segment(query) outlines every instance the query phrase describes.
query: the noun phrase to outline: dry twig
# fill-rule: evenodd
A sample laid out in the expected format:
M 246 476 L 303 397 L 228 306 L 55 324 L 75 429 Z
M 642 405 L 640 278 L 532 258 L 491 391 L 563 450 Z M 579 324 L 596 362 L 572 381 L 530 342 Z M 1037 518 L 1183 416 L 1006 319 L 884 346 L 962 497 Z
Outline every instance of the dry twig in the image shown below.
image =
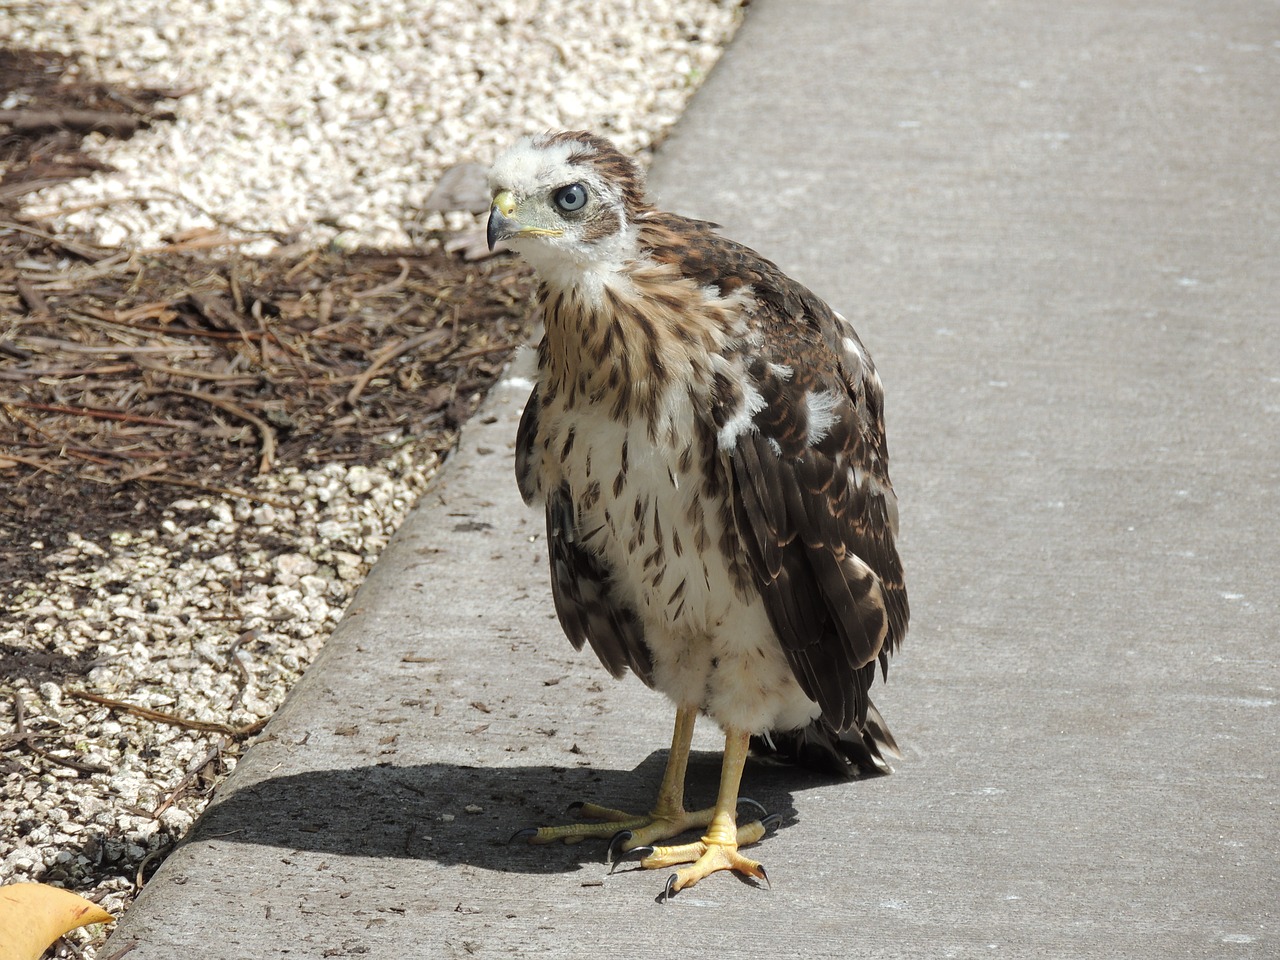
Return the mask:
M 258 471 L 259 475 L 269 472 L 275 460 L 276 442 L 275 432 L 265 421 L 227 399 L 201 391 L 172 389 L 169 392 L 201 401 L 216 407 L 253 425 L 260 435 L 262 442 L 262 450 Z
M 25 707 L 21 694 L 15 693 L 12 697 L 14 716 L 14 732 L 0 739 L 0 748 L 12 745 L 24 747 L 28 752 L 52 763 L 72 769 L 84 774 L 96 774 L 110 772 L 105 768 L 56 755 L 37 743 L 37 739 L 53 738 L 57 736 L 52 734 L 40 734 L 29 731 L 25 724 Z
M 239 727 L 217 722 L 195 720 L 79 690 L 69 689 L 63 692 L 72 698 L 90 702 L 116 710 L 120 710 L 152 721 L 208 733 L 217 733 L 237 738 L 242 738 L 255 735 L 265 727 L 268 718 L 263 718 L 246 725 Z
M 203 756 L 190 764 L 182 777 L 169 791 L 169 795 L 151 814 L 152 818 L 157 818 L 175 802 L 179 799 L 184 792 L 200 775 L 207 766 L 219 758 L 229 745 L 229 741 L 222 741 L 209 748 Z
M 356 382 L 346 396 L 347 405 L 354 405 L 370 382 L 386 365 L 398 357 L 428 344 L 437 344 L 450 339 L 451 334 L 449 330 L 435 329 L 426 331 L 416 336 L 386 348 L 377 355 L 366 370 L 356 378 Z

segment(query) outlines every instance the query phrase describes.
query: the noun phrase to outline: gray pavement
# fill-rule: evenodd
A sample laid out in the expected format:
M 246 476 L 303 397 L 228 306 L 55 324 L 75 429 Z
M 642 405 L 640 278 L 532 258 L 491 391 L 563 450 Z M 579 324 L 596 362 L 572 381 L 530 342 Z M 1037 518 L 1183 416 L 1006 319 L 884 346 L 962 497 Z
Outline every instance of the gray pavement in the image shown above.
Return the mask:
M 182 957 L 980 957 L 1272 957 L 1280 955 L 1277 778 L 1280 588 L 1280 7 L 1261 2 L 919 2 L 908 4 L 754 0 L 742 32 L 656 160 L 652 187 L 665 206 L 716 220 L 806 281 L 857 323 L 883 374 L 914 616 L 911 635 L 876 699 L 906 751 L 894 777 L 844 784 L 755 764 L 743 790 L 788 818 L 758 849 L 774 883 L 769 891 L 717 876 L 659 907 L 660 875 L 604 872 L 599 847 L 507 848 L 504 837 L 586 794 L 621 806 L 648 802 L 669 740 L 671 710 L 637 682 L 615 683 L 559 635 L 546 586 L 540 519 L 520 506 L 511 476 L 512 435 L 526 389 L 518 367 L 465 432 L 462 448 L 374 570 L 337 634 L 184 845 L 164 864 L 101 956 L 137 941 L 129 960 Z M 693 799 L 713 796 L 719 737 L 702 729 L 690 787 Z

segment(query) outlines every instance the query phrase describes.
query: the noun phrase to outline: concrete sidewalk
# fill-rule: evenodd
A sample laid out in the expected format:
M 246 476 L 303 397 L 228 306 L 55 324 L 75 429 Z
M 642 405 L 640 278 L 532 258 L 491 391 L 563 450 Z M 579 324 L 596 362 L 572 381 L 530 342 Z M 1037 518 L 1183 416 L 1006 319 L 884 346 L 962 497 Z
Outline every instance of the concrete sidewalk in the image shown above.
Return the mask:
M 1280 11 L 1256 2 L 911 3 L 755 0 L 739 36 L 656 161 L 652 187 L 663 205 L 715 220 L 792 271 L 854 320 L 882 370 L 914 615 L 911 636 L 876 699 L 907 754 L 892 777 L 843 785 L 759 764 L 748 769 L 743 790 L 789 820 L 757 848 L 774 884 L 768 891 L 718 876 L 658 907 L 660 874 L 605 871 L 601 847 L 506 847 L 512 830 L 551 819 L 581 795 L 624 806 L 649 801 L 670 735 L 671 709 L 635 681 L 618 684 L 563 639 L 551 610 L 539 518 L 520 505 L 511 474 L 512 435 L 527 389 L 517 370 L 465 431 L 462 448 L 378 564 L 338 632 L 183 846 L 166 862 L 100 956 L 137 942 L 129 959 L 309 957 L 1152 957 L 1278 956 L 1280 528 Z M 690 786 L 692 801 L 713 796 L 720 738 L 703 728 Z

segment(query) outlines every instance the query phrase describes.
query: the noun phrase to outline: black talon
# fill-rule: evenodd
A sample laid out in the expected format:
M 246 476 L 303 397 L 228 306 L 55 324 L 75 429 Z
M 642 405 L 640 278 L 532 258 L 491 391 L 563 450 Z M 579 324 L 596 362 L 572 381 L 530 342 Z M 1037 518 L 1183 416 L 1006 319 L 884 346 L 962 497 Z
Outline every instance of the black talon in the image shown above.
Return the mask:
M 584 805 L 584 801 L 575 801 L 568 806 L 565 811 L 565 816 L 577 816 L 580 812 Z
M 632 831 L 623 829 L 617 832 L 610 839 L 607 850 L 606 857 L 606 864 L 614 864 L 615 858 L 625 852 L 620 849 L 621 845 L 633 837 Z
M 627 851 L 622 851 L 616 859 L 611 861 L 610 865 L 609 874 L 612 875 L 616 870 L 619 865 L 625 862 L 635 862 L 640 861 L 654 852 L 653 846 L 639 846 Z
M 767 812 L 766 808 L 758 802 L 752 799 L 744 797 L 739 797 L 737 801 L 737 806 L 749 805 L 755 807 L 758 811 L 761 817 L 765 816 Z
M 668 876 L 662 895 L 660 894 L 658 902 L 665 903 L 669 901 L 672 895 L 676 892 L 673 887 L 678 878 L 677 873 L 673 873 Z
M 767 888 L 771 890 L 771 882 L 770 882 L 764 867 L 761 864 L 759 868 L 761 875 L 765 882 Z
M 528 827 L 517 831 L 508 839 L 508 844 L 512 844 L 521 839 L 529 840 L 537 835 L 539 828 L 533 827 Z
M 760 821 L 766 832 L 767 833 L 779 827 L 783 819 L 782 815 L 774 813 L 765 817 Z

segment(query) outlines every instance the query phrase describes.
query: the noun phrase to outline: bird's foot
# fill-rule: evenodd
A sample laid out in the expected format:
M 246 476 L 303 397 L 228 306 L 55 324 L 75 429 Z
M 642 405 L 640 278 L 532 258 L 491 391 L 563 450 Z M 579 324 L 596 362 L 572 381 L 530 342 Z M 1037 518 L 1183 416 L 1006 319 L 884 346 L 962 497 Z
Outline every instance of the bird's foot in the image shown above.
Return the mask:
M 664 901 L 677 891 L 693 885 L 712 873 L 728 870 L 768 883 L 767 873 L 761 864 L 740 854 L 738 848 L 758 842 L 781 818 L 775 815 L 736 828 L 736 832 L 727 836 L 714 826 L 708 835 L 695 842 L 679 845 L 652 847 L 635 847 L 630 850 L 630 859 L 639 858 L 639 866 L 644 869 L 662 869 L 683 864 L 669 876 L 660 900 Z
M 638 849 L 653 850 L 653 844 L 670 839 L 690 830 L 706 828 L 710 825 L 715 811 L 711 808 L 695 811 L 657 809 L 647 814 L 638 815 L 594 804 L 580 802 L 570 806 L 568 812 L 586 822 L 547 827 L 531 827 L 520 830 L 511 837 L 511 842 L 523 840 L 531 844 L 563 843 L 573 844 L 589 838 L 610 839 L 608 858 L 611 862 L 621 854 Z M 740 804 L 753 806 L 764 812 L 762 807 L 753 800 L 742 798 Z

